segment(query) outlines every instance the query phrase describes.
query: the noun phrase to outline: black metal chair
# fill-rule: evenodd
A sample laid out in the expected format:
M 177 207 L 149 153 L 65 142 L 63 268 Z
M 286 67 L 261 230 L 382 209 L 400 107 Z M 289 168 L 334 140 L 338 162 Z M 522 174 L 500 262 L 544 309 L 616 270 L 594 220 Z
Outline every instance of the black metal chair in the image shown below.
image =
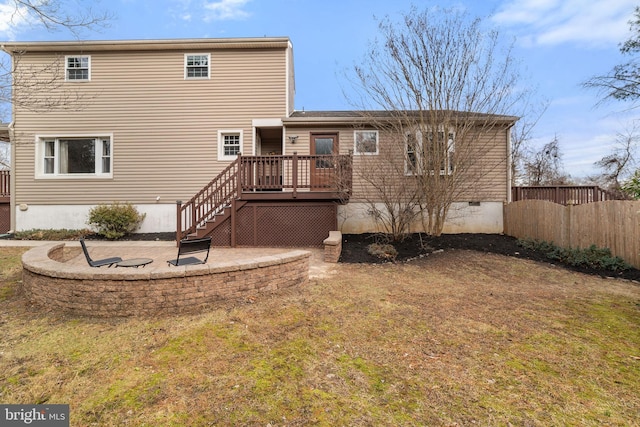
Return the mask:
M 83 238 L 81 238 L 80 241 L 84 254 L 88 263 L 92 267 L 100 267 L 106 265 L 110 267 L 118 262 L 122 261 L 122 258 L 118 257 L 113 257 L 97 260 L 93 260 L 90 256 L 87 247 Z
M 184 239 L 179 242 L 178 255 L 176 259 L 167 261 L 170 265 L 177 266 L 199 264 L 205 264 L 208 258 L 212 239 L 210 236 L 205 238 L 195 239 Z M 193 256 L 184 258 L 181 258 L 182 255 L 197 253 L 203 253 L 206 252 L 206 257 L 202 260 Z

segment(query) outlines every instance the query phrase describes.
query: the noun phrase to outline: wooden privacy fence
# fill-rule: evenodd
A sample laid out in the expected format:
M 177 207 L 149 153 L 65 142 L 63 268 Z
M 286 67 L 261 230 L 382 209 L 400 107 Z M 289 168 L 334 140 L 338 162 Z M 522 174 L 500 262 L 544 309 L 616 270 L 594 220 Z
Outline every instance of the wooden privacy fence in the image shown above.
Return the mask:
M 576 205 L 616 199 L 615 195 L 597 186 L 514 186 L 512 189 L 512 199 L 514 202 L 524 200 L 545 200 L 550 201 L 564 205 Z
M 523 239 L 528 238 L 550 242 L 565 248 L 587 248 L 593 244 L 602 248 L 609 248 L 614 256 L 619 256 L 636 268 L 640 268 L 640 201 L 630 201 L 614 200 L 574 206 L 565 206 L 551 202 L 539 200 L 524 200 L 504 205 L 504 234 Z

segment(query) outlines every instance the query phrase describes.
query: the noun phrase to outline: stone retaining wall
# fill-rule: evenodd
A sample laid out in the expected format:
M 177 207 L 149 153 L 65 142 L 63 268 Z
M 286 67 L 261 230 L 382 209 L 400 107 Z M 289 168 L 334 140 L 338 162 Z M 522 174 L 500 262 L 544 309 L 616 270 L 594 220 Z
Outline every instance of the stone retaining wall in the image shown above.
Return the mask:
M 61 259 L 65 244 L 54 244 L 34 248 L 23 255 L 23 286 L 28 299 L 49 309 L 58 309 L 80 315 L 104 317 L 127 316 L 140 316 L 192 312 L 223 299 L 251 296 L 261 292 L 302 285 L 308 283 L 310 252 L 297 250 L 281 254 L 261 257 L 243 262 L 227 262 L 179 267 L 161 267 L 154 270 L 141 268 L 137 269 L 95 268 L 65 264 L 55 259 Z
M 340 257 L 342 249 L 342 233 L 339 231 L 330 231 L 329 237 L 323 241 L 324 247 L 324 261 L 331 263 L 337 263 Z

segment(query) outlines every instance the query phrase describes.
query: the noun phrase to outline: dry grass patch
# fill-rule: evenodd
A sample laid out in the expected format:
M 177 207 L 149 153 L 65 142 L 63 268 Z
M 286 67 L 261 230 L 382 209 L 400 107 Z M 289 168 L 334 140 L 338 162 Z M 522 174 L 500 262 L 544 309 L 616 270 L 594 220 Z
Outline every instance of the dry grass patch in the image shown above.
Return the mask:
M 3 301 L 12 296 L 17 288 L 17 283 L 21 278 L 21 273 L 22 269 L 21 258 L 22 254 L 31 248 L 8 247 L 0 249 L 0 301 Z
M 0 344 L 0 401 L 7 403 L 71 403 L 72 425 L 335 425 L 599 425 L 634 425 L 640 412 L 640 287 L 633 283 L 587 276 L 528 261 L 457 250 L 402 265 L 339 265 L 336 276 L 311 282 L 307 287 L 264 295 L 255 301 L 230 301 L 209 312 L 198 315 L 137 319 L 70 318 L 27 305 L 18 291 L 0 302 L 3 319 Z M 16 289 L 15 279 L 6 273 L 1 286 Z

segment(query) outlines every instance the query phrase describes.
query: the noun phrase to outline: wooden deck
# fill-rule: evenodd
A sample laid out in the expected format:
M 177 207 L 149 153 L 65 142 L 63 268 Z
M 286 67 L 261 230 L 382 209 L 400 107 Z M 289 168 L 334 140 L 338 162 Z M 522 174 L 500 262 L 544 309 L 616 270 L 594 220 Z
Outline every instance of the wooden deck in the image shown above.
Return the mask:
M 352 184 L 352 155 L 294 155 L 240 156 L 185 204 L 178 200 L 177 207 L 177 228 L 176 239 L 180 240 L 187 236 L 203 237 L 210 234 L 224 220 L 230 217 L 232 232 L 235 236 L 236 231 L 235 216 L 244 203 L 261 202 L 304 202 L 347 203 L 351 194 Z

